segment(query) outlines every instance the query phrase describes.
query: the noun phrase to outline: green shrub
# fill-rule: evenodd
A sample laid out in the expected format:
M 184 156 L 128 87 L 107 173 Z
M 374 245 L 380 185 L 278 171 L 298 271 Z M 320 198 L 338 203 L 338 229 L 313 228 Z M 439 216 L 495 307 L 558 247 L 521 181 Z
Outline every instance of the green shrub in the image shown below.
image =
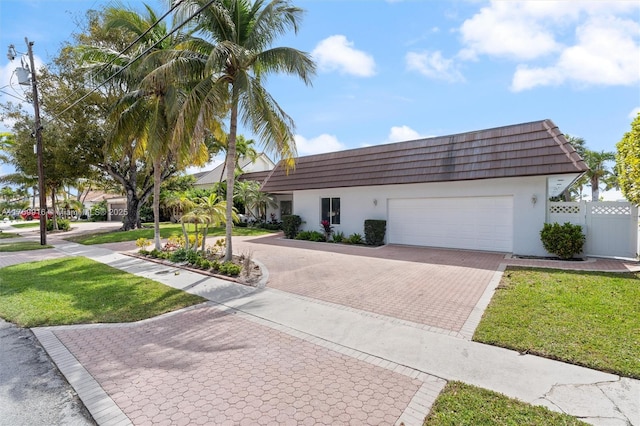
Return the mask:
M 350 244 L 361 244 L 363 243 L 363 239 L 361 234 L 356 233 L 352 233 L 347 239 L 346 242 Z
M 325 234 L 318 231 L 310 231 L 309 239 L 310 241 L 319 242 L 324 242 L 326 241 L 326 237 Z
M 365 241 L 367 245 L 379 246 L 384 244 L 384 240 L 386 231 L 386 220 L 377 220 L 369 219 L 364 221 L 364 225 Z
M 575 225 L 567 222 L 563 225 L 556 223 L 551 224 L 545 223 L 543 228 L 540 233 L 542 243 L 544 247 L 548 252 L 556 255 L 562 259 L 570 259 L 576 254 L 581 253 L 585 242 L 585 238 L 580 225 Z
M 256 224 L 256 228 L 276 231 L 284 229 L 283 228 L 283 224 L 279 223 L 259 222 L 261 223 Z
M 178 248 L 169 255 L 169 260 L 176 263 L 184 262 L 187 258 L 187 254 L 188 252 L 189 251 L 184 248 Z
M 311 231 L 300 231 L 295 235 L 295 239 L 298 240 L 310 240 L 311 236 Z
M 63 231 L 69 231 L 71 227 L 70 222 L 69 220 L 61 218 L 57 218 L 56 221 L 58 226 L 58 230 Z M 49 218 L 46 222 L 46 230 L 49 232 L 53 231 L 53 220 Z
M 217 260 L 213 260 L 215 261 L 211 262 L 210 268 L 215 272 L 219 271 L 221 265 L 219 261 Z
M 285 237 L 291 239 L 295 239 L 298 233 L 299 228 L 302 223 L 300 216 L 296 215 L 283 215 L 282 218 L 282 228 L 284 232 Z
M 218 271 L 224 275 L 235 276 L 239 275 L 242 269 L 240 265 L 237 265 L 231 262 L 223 262 L 219 267 Z
M 305 240 L 317 242 L 322 242 L 326 241 L 326 238 L 324 234 L 318 231 L 301 231 L 296 235 L 295 239 L 298 240 Z
M 340 231 L 333 233 L 333 235 L 332 240 L 337 243 L 340 243 L 344 241 L 345 239 L 344 233 Z
M 197 261 L 201 258 L 200 254 L 194 250 L 188 250 L 186 254 L 186 259 L 185 257 L 186 262 L 193 265 L 197 265 Z
M 107 204 L 106 199 L 97 203 L 91 207 L 90 214 L 90 221 L 107 221 Z
M 206 270 L 207 270 L 211 269 L 212 265 L 210 260 L 202 258 L 201 261 L 200 267 L 201 267 Z
M 161 257 L 162 253 L 161 251 L 157 249 L 154 249 L 149 252 L 149 255 L 154 258 L 158 258 Z
M 145 249 L 140 249 L 138 252 L 138 254 L 145 256 L 149 254 L 149 251 Z

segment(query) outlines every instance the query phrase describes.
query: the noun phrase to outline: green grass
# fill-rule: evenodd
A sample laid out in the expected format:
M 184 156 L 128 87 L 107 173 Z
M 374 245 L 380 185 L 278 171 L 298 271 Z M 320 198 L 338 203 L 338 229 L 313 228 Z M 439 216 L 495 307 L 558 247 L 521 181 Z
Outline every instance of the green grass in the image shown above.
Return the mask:
M 474 340 L 529 353 L 635 378 L 640 377 L 640 274 L 628 273 L 583 272 L 519 268 L 514 267 L 506 270 L 499 286 L 474 335 Z
M 42 245 L 36 241 L 19 241 L 21 242 L 7 243 L 0 243 L 0 252 L 14 252 L 31 250 L 35 250 L 52 248 L 54 246 L 48 245 Z
M 439 426 L 448 425 L 452 426 L 511 425 L 515 426 L 526 425 L 536 426 L 541 425 L 582 425 L 586 424 L 573 417 L 565 414 L 553 412 L 544 407 L 535 406 L 510 398 L 498 393 L 459 382 L 450 381 L 435 402 L 429 415 L 425 420 L 424 425 L 433 426 Z
M 4 239 L 15 238 L 20 237 L 20 235 L 16 233 L 5 233 L 0 231 L 0 239 Z
M 14 228 L 19 228 L 17 229 L 24 228 L 35 228 L 39 227 L 39 221 L 35 220 L 33 221 L 31 221 L 20 223 L 10 225 Z
M 174 289 L 146 278 L 136 276 L 86 258 L 78 257 L 65 258 L 14 265 L 0 269 L 0 317 L 23 327 L 85 323 L 114 322 L 127 322 L 140 320 L 202 302 L 203 298 Z
M 89 245 L 118 242 L 130 241 L 134 241 L 140 238 L 146 238 L 152 240 L 154 236 L 154 231 L 152 225 L 148 228 L 125 231 L 102 232 L 71 237 L 68 240 L 82 244 Z M 162 238 L 168 238 L 172 236 L 179 237 L 183 235 L 181 225 L 165 223 L 161 225 L 160 232 Z M 255 228 L 245 228 L 237 227 L 233 229 L 233 236 L 258 236 L 275 232 L 267 230 Z M 221 236 L 225 235 L 225 227 L 209 227 L 207 238 Z M 191 224 L 187 229 L 191 235 L 194 231 L 195 227 Z M 198 232 L 201 234 L 201 227 Z

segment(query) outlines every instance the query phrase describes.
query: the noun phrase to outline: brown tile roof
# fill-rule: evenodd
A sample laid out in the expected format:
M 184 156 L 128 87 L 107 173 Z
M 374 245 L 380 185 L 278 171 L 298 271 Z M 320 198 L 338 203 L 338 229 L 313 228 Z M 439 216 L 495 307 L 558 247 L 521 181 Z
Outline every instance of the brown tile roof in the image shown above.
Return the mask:
M 297 158 L 296 168 L 287 175 L 279 163 L 263 187 L 263 191 L 275 193 L 295 190 L 380 185 L 469 180 L 510 177 L 580 173 L 589 169 L 551 120 L 540 121 L 452 135 L 368 147 Z

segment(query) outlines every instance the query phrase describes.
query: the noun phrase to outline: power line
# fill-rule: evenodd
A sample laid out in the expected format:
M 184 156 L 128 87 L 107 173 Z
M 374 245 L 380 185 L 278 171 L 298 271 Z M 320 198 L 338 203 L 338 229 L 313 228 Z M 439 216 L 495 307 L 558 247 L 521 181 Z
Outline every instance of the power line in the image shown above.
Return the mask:
M 204 10 L 217 0 L 211 0 L 201 7 L 180 24 L 159 40 L 154 43 L 142 52 L 128 63 L 90 91 L 74 102 L 69 106 L 57 114 L 53 114 L 52 120 L 56 120 L 63 114 L 75 106 L 110 81 L 116 77 L 147 53 L 179 30 Z
M 161 17 L 158 19 L 146 30 L 127 46 L 112 59 L 107 63 L 102 66 L 99 70 L 94 72 L 93 74 L 100 74 L 118 59 L 122 56 L 144 37 L 156 27 L 163 20 L 177 8 L 184 0 L 179 0 Z M 73 95 L 68 95 L 61 103 L 66 102 Z M 66 111 L 66 108 L 64 111 L 58 114 L 54 114 L 54 118 L 60 115 Z M 102 86 L 98 85 L 93 89 L 95 90 Z M 94 91 L 90 91 L 86 96 L 90 95 Z M 98 0 L 95 0 L 94 3 L 95 4 Z M 106 81 L 102 83 L 103 85 Z

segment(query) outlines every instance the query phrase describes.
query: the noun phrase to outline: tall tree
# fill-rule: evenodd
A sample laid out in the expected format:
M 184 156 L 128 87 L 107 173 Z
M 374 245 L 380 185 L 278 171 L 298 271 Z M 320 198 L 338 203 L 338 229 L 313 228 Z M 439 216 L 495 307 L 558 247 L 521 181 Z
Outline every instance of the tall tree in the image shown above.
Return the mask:
M 303 12 L 286 0 L 258 1 L 242 0 L 220 0 L 209 5 L 194 18 L 194 29 L 206 37 L 189 41 L 186 48 L 192 52 L 198 52 L 202 57 L 200 64 L 204 77 L 190 93 L 177 126 L 178 134 L 184 137 L 198 136 L 200 123 L 223 105 L 227 107 L 229 129 L 225 164 L 227 176 L 226 213 L 226 247 L 225 260 L 231 260 L 233 251 L 232 246 L 233 204 L 238 125 L 239 121 L 249 130 L 254 132 L 267 150 L 278 154 L 287 168 L 293 167 L 296 152 L 293 134 L 294 123 L 264 87 L 265 77 L 275 73 L 287 73 L 298 77 L 308 85 L 315 70 L 315 64 L 307 53 L 288 47 L 272 47 L 275 39 L 291 30 L 297 33 Z M 185 20 L 195 11 L 209 3 L 205 0 L 185 0 L 180 3 L 177 15 L 179 20 Z
M 176 114 L 185 97 L 185 89 L 191 76 L 185 72 L 180 63 L 174 62 L 172 54 L 175 45 L 185 39 L 185 34 L 169 31 L 151 7 L 145 4 L 145 13 L 141 14 L 134 10 L 118 7 L 107 8 L 105 15 L 105 26 L 107 30 L 114 29 L 121 30 L 130 35 L 131 41 L 137 40 L 136 46 L 124 55 L 96 46 L 85 53 L 86 58 L 93 57 L 100 66 L 99 70 L 105 76 L 118 72 L 116 80 L 127 86 L 127 93 L 117 101 L 113 111 L 117 118 L 111 141 L 113 147 L 130 146 L 135 139 L 139 155 L 147 154 L 153 166 L 153 188 L 154 242 L 157 249 L 161 248 L 159 223 L 160 217 L 160 188 L 163 178 L 163 166 L 167 160 L 178 169 L 187 165 L 201 164 L 209 158 L 204 140 L 183 140 L 177 145 L 173 137 Z
M 585 151 L 585 161 L 590 169 L 586 174 L 589 179 L 592 192 L 592 201 L 598 201 L 600 192 L 600 184 L 613 174 L 612 173 L 608 166 L 608 163 L 615 160 L 615 154 L 612 152 L 600 151 L 600 152 L 588 150 Z
M 616 168 L 619 185 L 624 196 L 635 205 L 640 205 L 640 112 L 633 121 L 631 125 L 631 130 L 625 134 L 621 140 L 617 143 Z

